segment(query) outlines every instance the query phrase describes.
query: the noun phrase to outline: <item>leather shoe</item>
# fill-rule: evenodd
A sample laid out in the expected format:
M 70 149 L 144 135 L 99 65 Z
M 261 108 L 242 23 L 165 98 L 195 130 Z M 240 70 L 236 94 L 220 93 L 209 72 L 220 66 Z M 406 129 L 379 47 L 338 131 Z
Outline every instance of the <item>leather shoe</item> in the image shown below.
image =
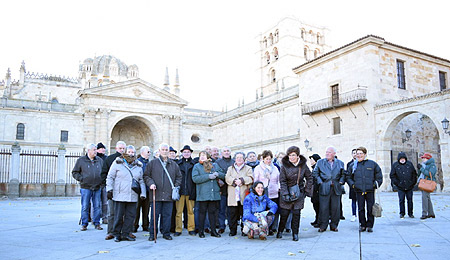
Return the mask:
M 409 214 L 410 219 L 411 218 L 414 218 L 414 215 L 413 214 Z
M 135 241 L 136 239 L 129 236 L 125 237 L 124 237 L 120 240 L 131 241 Z
M 236 236 L 237 232 L 233 231 L 235 232 L 231 231 L 230 230 L 229 236 Z
M 368 232 L 372 233 L 373 231 L 373 229 L 371 228 L 367 228 L 367 232 Z
M 431 218 L 435 218 L 435 215 L 429 215 L 426 217 Z
M 274 231 L 270 230 L 268 236 L 273 236 L 274 235 Z
M 282 238 L 282 232 L 277 232 L 276 238 Z
M 330 230 L 334 232 L 338 232 L 338 228 L 330 228 Z
M 320 224 L 316 224 L 312 226 L 315 228 L 319 228 L 320 226 Z
M 321 233 L 326 231 L 326 229 L 319 228 L 318 232 L 320 232 Z
M 192 236 L 196 236 L 196 235 L 195 231 L 189 231 L 188 234 Z
M 137 237 L 133 234 L 131 233 L 130 232 L 129 237 L 134 238 L 135 238 Z
M 102 230 L 104 229 L 100 226 L 102 225 L 96 225 L 95 228 L 97 230 Z
M 155 241 L 155 237 L 150 236 L 148 239 L 150 241 Z
M 120 242 L 121 240 L 121 238 L 119 237 L 115 237 L 114 241 L 116 242 Z
M 180 236 L 181 234 L 181 232 L 175 232 L 174 235 L 176 237 Z
M 108 234 L 105 238 L 105 240 L 110 240 L 114 238 L 115 237 L 111 234 Z
M 366 231 L 366 227 L 360 227 L 359 230 L 361 232 L 365 232 Z
M 220 238 L 222 236 L 215 231 L 216 230 L 211 230 L 211 236 L 214 237 Z
M 199 238 L 205 238 L 205 236 L 204 232 L 199 232 Z
M 163 238 L 167 240 L 173 240 L 172 236 L 168 235 L 164 235 Z
M 210 233 L 210 231 L 207 227 L 204 231 L 206 233 Z
M 131 232 L 136 233 L 138 229 L 138 228 L 139 227 L 133 227 L 133 231 Z
M 290 229 L 286 229 L 285 232 L 290 233 L 292 231 Z
M 218 233 L 221 234 L 222 234 L 226 231 L 223 229 L 219 229 Z
M 293 234 L 293 241 L 298 241 L 299 240 L 298 235 L 299 234 Z
M 420 219 L 423 220 L 429 218 L 426 216 L 421 216 Z
M 148 227 L 143 227 L 142 230 L 146 232 L 150 232 L 149 231 Z
M 85 225 L 81 226 L 80 231 L 86 231 L 87 230 L 87 226 L 83 226 Z

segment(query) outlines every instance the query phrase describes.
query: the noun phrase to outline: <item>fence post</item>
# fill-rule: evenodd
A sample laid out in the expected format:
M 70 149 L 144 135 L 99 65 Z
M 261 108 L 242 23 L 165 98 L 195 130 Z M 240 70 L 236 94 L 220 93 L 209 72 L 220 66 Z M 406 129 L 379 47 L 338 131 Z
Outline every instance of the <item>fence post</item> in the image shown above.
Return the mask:
M 18 197 L 19 195 L 19 185 L 20 163 L 20 153 L 21 149 L 19 144 L 20 143 L 16 142 L 12 145 L 11 150 L 11 154 L 10 175 L 10 179 L 8 185 L 8 196 L 11 197 Z
M 58 148 L 57 170 L 57 178 L 56 185 L 55 196 L 65 196 L 66 194 L 65 167 L 66 169 L 66 159 L 65 161 L 66 149 L 65 147 L 62 143 Z

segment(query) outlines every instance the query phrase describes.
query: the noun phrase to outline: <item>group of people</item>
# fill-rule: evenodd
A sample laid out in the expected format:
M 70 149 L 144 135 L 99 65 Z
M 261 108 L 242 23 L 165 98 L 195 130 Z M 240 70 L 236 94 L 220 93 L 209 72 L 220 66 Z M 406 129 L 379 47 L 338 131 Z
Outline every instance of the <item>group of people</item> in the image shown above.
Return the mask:
M 279 153 L 276 158 L 271 151 L 265 150 L 261 154 L 237 152 L 231 158 L 231 150 L 227 147 L 222 148 L 219 156 L 219 149 L 208 147 L 193 159 L 193 151 L 187 144 L 180 150 L 181 156 L 176 160 L 177 151 L 167 144 L 160 144 L 152 159 L 150 148 L 146 146 L 142 147 L 138 156 L 134 147 L 119 140 L 116 145 L 116 152 L 106 157 L 100 143 L 86 145 L 87 154 L 78 159 L 72 173 L 74 178 L 80 182 L 81 194 L 81 231 L 87 230 L 90 215 L 95 228 L 101 231 L 100 218 L 108 225 L 107 239 L 134 241 L 142 213 L 142 229 L 149 232 L 149 241 L 155 241 L 159 230 L 165 240 L 172 240 L 172 234 L 180 236 L 185 226 L 189 235 L 204 238 L 207 232 L 213 237 L 221 237 L 228 223 L 229 236 L 236 236 L 239 231 L 242 235 L 263 240 L 276 233 L 276 238 L 282 238 L 284 232 L 292 233 L 292 240 L 298 241 L 300 219 L 306 196 L 310 197 L 316 212 L 316 218 L 312 224 L 321 232 L 326 231 L 329 225 L 331 231 L 337 232 L 342 213 L 343 184 L 348 183 L 354 219 L 358 208 L 360 231 L 373 232 L 374 220 L 372 209 L 375 199 L 374 191 L 383 183 L 382 172 L 377 163 L 367 158 L 367 149 L 362 146 L 351 151 L 354 159 L 345 166 L 337 157 L 335 147 L 327 147 L 324 159 L 317 154 L 310 156 L 311 171 L 307 164 L 307 160 L 296 146 L 289 147 L 285 153 Z M 410 200 L 412 196 L 411 186 L 413 182 L 405 181 L 406 174 L 411 174 L 410 164 L 403 161 L 403 155 L 399 155 L 399 165 L 393 164 L 391 175 L 392 183 L 398 187 L 400 205 L 403 209 L 400 214 L 404 216 L 404 195 Z M 434 217 L 429 193 L 423 195 L 427 209 L 423 216 Z M 423 178 L 434 178 L 433 170 L 424 159 Z M 412 217 L 412 199 L 411 211 L 408 203 L 408 215 Z

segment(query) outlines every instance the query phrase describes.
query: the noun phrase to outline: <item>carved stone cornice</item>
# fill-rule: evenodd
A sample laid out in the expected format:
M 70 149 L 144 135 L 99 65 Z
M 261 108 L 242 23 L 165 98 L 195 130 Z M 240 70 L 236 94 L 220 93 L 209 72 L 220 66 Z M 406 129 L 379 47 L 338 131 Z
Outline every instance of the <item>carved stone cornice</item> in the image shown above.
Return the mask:
M 379 105 L 377 105 L 373 108 L 376 110 L 392 107 L 397 105 L 411 103 L 413 102 L 441 96 L 450 95 L 450 89 L 446 89 L 446 90 L 435 92 L 419 96 L 415 97 L 392 102 Z

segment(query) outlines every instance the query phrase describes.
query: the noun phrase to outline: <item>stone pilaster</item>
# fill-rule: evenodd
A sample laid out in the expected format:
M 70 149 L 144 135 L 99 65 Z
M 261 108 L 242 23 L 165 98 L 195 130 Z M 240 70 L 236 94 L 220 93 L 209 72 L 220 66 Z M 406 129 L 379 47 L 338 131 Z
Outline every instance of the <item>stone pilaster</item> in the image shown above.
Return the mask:
M 55 192 L 55 196 L 65 196 L 66 174 L 65 169 L 66 171 L 66 162 L 65 157 L 66 153 L 66 149 L 64 145 L 60 145 L 58 148 L 57 169 L 57 178 Z
M 21 149 L 20 145 L 16 142 L 11 148 L 12 156 L 11 154 L 10 175 L 10 179 L 8 185 L 8 196 L 13 198 L 19 196 L 19 184 L 20 175 L 19 177 L 20 171 L 20 153 Z
M 96 112 L 93 108 L 89 108 L 85 110 L 84 117 L 84 124 L 83 128 L 84 132 L 84 144 L 91 143 L 95 143 L 96 133 L 95 135 L 96 130 L 95 121 L 95 116 Z

